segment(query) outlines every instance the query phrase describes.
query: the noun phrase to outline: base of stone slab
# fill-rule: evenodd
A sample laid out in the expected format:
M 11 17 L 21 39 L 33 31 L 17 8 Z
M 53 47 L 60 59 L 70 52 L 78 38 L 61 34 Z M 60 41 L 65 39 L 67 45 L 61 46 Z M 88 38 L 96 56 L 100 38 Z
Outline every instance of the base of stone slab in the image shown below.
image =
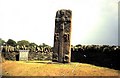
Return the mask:
M 47 62 L 47 64 L 71 64 L 71 62 L 66 62 L 68 63 L 64 62 Z

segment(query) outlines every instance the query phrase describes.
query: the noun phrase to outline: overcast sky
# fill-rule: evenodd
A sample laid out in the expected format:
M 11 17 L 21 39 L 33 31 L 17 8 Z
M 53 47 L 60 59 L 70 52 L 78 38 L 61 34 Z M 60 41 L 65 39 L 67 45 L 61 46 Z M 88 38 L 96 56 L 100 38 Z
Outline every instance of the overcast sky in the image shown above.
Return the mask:
M 6 41 L 9 39 L 12 39 L 16 41 L 23 40 L 27 40 L 31 42 L 34 42 L 38 44 L 45 43 L 49 45 L 53 46 L 54 38 L 55 19 L 56 11 L 60 9 L 68 9 L 72 10 L 72 38 L 71 36 L 72 41 L 72 45 L 80 44 L 84 45 L 89 44 L 89 45 L 94 44 L 99 44 L 104 45 L 102 44 L 113 45 L 118 45 L 118 1 L 120 0 L 0 0 L 0 38 L 1 38 Z

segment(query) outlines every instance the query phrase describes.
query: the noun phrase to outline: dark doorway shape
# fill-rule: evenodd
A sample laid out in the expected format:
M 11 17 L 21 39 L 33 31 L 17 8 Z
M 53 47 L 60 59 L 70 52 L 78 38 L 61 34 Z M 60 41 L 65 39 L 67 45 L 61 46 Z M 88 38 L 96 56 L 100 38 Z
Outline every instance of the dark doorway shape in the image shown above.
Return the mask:
M 19 61 L 19 54 L 17 54 L 16 57 L 16 61 Z

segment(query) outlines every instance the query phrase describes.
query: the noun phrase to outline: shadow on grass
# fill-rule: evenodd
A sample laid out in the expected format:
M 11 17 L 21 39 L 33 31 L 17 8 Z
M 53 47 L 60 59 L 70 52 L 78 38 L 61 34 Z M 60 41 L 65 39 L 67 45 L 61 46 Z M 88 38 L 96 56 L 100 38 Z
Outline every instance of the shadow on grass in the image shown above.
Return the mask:
M 36 63 L 49 64 L 59 64 L 57 62 L 47 61 L 26 61 L 26 63 Z
M 40 63 L 40 64 L 72 64 L 73 62 L 69 63 L 52 62 L 52 61 L 26 61 L 26 63 Z M 75 62 L 74 63 L 75 63 Z

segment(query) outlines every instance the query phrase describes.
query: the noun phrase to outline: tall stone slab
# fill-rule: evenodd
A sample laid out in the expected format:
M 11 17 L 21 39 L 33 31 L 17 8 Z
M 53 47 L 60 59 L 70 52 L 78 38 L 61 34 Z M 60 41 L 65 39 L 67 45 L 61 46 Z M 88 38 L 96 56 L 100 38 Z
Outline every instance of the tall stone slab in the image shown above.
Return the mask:
M 53 62 L 69 63 L 71 60 L 71 26 L 72 12 L 71 10 L 62 9 L 60 10 L 59 10 L 56 12 L 55 23 L 54 39 L 54 43 L 53 54 L 53 59 L 52 57 Z

